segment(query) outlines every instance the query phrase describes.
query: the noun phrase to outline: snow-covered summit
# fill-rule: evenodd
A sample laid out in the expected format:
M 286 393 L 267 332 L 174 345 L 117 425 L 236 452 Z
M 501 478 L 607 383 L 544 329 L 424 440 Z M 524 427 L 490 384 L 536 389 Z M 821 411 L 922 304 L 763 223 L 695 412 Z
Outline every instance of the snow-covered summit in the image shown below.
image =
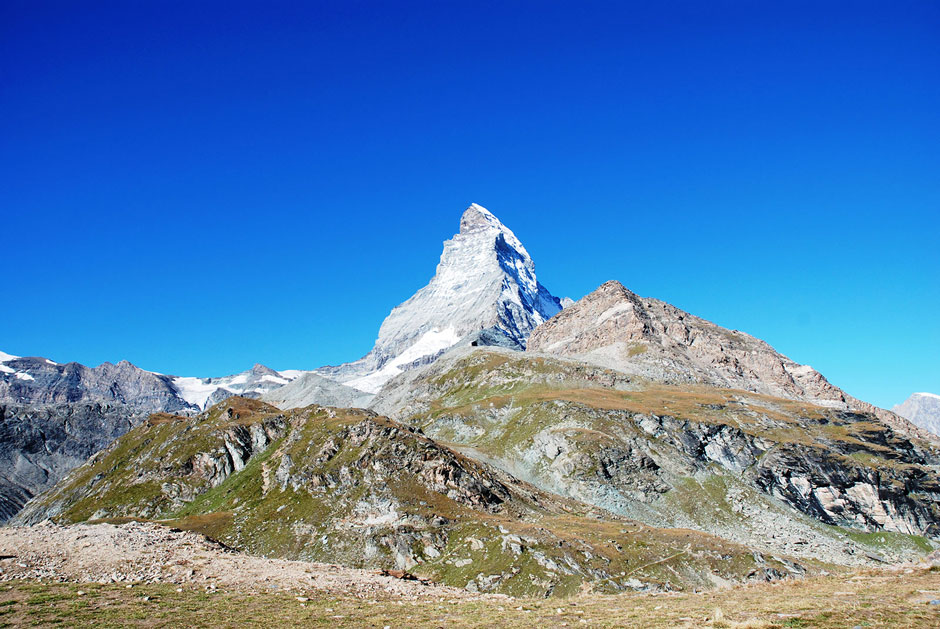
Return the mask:
M 474 202 L 461 215 L 459 233 L 446 242 L 435 275 L 427 285 L 393 310 L 382 324 L 373 350 L 359 361 L 338 367 L 320 369 L 319 373 L 373 394 L 388 380 L 410 367 L 426 363 L 470 335 L 485 330 L 497 331 L 510 344 L 523 349 L 532 330 L 562 309 L 561 302 L 537 281 L 534 262 L 515 234 L 487 209 Z

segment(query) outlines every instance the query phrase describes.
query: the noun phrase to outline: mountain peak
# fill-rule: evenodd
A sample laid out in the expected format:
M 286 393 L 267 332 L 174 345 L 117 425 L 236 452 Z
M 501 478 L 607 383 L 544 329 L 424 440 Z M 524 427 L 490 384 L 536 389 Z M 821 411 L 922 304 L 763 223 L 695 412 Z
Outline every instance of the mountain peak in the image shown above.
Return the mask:
M 355 363 L 320 370 L 322 374 L 369 393 L 374 393 L 387 381 L 402 371 L 433 360 L 448 348 L 484 330 L 497 330 L 515 347 L 523 349 L 532 330 L 561 310 L 561 302 L 536 280 L 534 262 L 515 234 L 484 207 L 473 203 L 461 215 L 459 233 L 445 243 L 436 274 L 428 284 L 409 299 L 393 309 L 382 325 L 374 349 L 365 357 Z
M 461 216 L 459 233 L 463 234 L 486 229 L 496 229 L 503 230 L 504 226 L 494 214 L 479 204 L 471 203 Z

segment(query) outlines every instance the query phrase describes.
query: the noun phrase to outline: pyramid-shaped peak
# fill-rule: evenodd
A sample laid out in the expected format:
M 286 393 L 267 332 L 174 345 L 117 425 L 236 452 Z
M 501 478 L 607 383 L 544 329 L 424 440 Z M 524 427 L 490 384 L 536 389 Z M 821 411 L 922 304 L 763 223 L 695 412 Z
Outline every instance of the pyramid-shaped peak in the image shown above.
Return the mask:
M 251 368 L 250 373 L 258 376 L 269 375 L 279 375 L 278 372 L 260 363 L 257 363 Z
M 464 211 L 460 221 L 460 233 L 464 233 L 486 229 L 505 229 L 503 225 L 494 214 L 479 204 L 473 203 Z

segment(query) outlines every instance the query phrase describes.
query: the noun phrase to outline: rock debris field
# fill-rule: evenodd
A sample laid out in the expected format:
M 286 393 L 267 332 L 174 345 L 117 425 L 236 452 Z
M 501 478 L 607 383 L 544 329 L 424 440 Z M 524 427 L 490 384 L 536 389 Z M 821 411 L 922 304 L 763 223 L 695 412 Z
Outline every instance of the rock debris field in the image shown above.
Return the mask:
M 387 576 L 376 571 L 348 568 L 335 565 L 258 557 L 231 551 L 201 535 L 150 523 L 132 521 L 118 525 L 100 523 L 63 526 L 48 523 L 27 527 L 0 527 L 0 581 L 23 579 L 59 582 L 94 583 L 153 583 L 176 584 L 185 588 L 306 591 L 369 598 L 388 596 L 408 600 L 429 598 L 468 599 L 506 599 L 498 595 L 478 595 L 460 589 Z

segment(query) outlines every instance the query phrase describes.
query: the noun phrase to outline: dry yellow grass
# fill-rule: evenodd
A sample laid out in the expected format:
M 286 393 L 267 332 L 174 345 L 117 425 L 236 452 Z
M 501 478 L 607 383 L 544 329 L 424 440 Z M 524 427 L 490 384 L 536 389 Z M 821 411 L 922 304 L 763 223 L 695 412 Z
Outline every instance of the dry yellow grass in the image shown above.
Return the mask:
M 347 627 L 580 627 L 759 629 L 799 627 L 830 629 L 860 626 L 913 628 L 940 627 L 940 606 L 929 603 L 940 598 L 940 569 L 920 567 L 896 571 L 873 571 L 744 586 L 702 593 L 632 594 L 601 596 L 587 594 L 565 600 L 501 599 L 471 600 L 403 600 L 390 597 L 368 600 L 302 591 L 272 591 L 263 587 L 242 591 L 206 591 L 188 586 L 179 591 L 173 584 L 138 585 L 130 589 L 120 585 L 13 582 L 0 591 L 0 622 L 7 626 L 25 625 L 194 627 L 295 626 L 342 628 Z

